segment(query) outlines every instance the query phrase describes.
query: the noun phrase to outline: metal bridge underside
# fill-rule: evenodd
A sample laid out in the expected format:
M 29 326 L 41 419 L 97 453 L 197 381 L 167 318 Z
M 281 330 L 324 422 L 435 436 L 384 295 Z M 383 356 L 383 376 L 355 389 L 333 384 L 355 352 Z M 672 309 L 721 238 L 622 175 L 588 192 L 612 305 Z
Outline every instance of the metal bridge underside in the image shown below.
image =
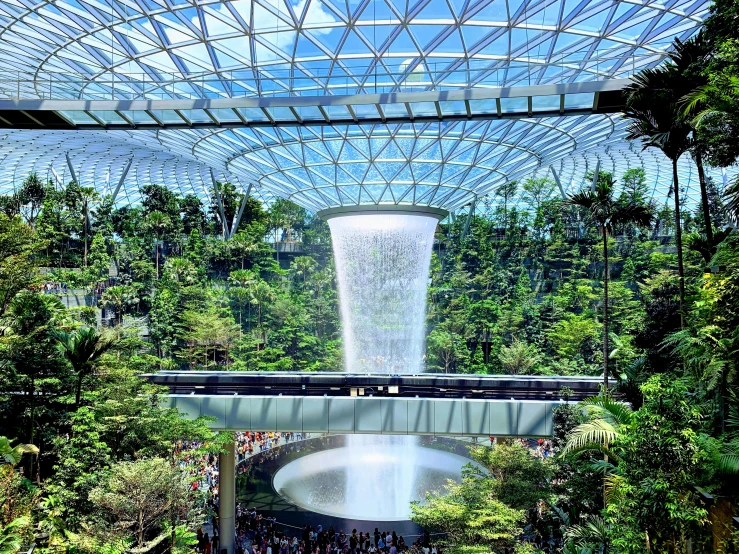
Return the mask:
M 373 124 L 394 124 L 568 116 L 616 113 L 624 106 L 622 91 L 630 79 L 609 80 L 546 85 L 406 92 L 320 96 L 153 99 L 0 99 L 0 129 L 71 130 L 102 130 L 279 127 Z

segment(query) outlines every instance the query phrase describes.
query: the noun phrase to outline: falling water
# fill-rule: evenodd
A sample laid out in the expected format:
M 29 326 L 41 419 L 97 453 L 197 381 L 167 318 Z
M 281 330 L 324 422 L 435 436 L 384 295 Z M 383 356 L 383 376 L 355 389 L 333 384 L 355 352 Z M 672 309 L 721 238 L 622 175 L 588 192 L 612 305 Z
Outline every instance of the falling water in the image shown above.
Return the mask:
M 379 214 L 341 216 L 329 220 L 336 263 L 343 331 L 346 371 L 353 372 L 410 374 L 424 371 L 426 296 L 434 232 L 438 220 L 427 215 Z M 409 436 L 350 435 L 347 442 L 354 462 L 347 464 L 345 502 L 351 512 L 362 511 L 367 519 L 406 519 L 410 512 L 410 502 L 422 498 L 421 475 L 417 474 L 419 452 L 418 437 Z
M 405 374 L 423 371 L 423 363 L 427 286 L 434 233 L 438 219 L 427 216 L 386 214 L 339 216 L 329 220 L 336 263 L 343 331 L 346 370 L 350 372 Z

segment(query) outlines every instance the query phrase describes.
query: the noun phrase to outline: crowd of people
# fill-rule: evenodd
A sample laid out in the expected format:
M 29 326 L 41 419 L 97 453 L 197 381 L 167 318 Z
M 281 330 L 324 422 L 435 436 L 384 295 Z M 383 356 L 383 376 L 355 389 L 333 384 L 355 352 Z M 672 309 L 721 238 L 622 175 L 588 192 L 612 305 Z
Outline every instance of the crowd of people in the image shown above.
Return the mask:
M 346 533 L 331 526 L 325 530 L 320 524 L 317 528 L 307 525 L 301 530 L 293 528 L 285 531 L 285 526 L 278 524 L 274 518 L 264 518 L 254 509 L 244 509 L 238 505 L 237 510 L 237 554 L 401 554 L 412 549 L 420 554 L 438 554 L 436 547 L 431 547 L 429 534 L 425 533 L 410 545 L 394 531 L 380 531 L 376 527 L 373 533 L 352 529 L 351 533 Z
M 44 294 L 58 294 L 56 295 L 66 294 L 68 290 L 67 284 L 59 282 L 47 282 L 42 285 L 42 289 Z

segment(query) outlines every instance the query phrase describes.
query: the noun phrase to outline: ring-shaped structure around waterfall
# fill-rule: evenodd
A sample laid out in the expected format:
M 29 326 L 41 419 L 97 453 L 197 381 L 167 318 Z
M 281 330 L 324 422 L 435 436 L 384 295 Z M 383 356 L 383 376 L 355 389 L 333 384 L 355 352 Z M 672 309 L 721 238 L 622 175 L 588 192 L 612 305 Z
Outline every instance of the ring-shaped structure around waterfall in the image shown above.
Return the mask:
M 389 440 L 376 444 L 370 442 L 361 447 L 355 444 L 345 447 L 331 449 L 304 456 L 283 466 L 273 475 L 273 488 L 282 496 L 302 509 L 331 516 L 355 520 L 374 521 L 405 521 L 410 519 L 410 504 L 403 505 L 397 499 L 423 500 L 427 491 L 441 490 L 449 479 L 460 481 L 462 467 L 471 460 L 457 454 L 433 448 L 417 446 L 412 456 L 402 440 L 409 437 L 382 437 Z M 398 494 L 398 487 L 404 487 L 409 490 L 404 494 Z M 362 480 L 352 483 L 350 478 Z

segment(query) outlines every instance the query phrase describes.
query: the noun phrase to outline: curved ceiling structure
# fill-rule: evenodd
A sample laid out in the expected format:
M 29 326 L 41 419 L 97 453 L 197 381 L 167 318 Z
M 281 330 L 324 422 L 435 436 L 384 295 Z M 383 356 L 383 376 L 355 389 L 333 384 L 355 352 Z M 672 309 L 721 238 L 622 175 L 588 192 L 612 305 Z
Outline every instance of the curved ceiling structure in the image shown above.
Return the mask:
M 71 164 L 79 180 L 106 193 L 115 185 L 133 158 L 118 201 L 137 202 L 139 185 L 157 183 L 208 198 L 212 174 L 256 190 L 289 198 L 312 210 L 360 203 L 409 203 L 457 209 L 509 180 L 556 171 L 565 191 L 577 189 L 596 165 L 619 176 L 629 167 L 644 167 L 656 196 L 666 196 L 671 183 L 669 165 L 662 155 L 625 142 L 624 122 L 617 114 L 602 114 L 536 117 L 529 98 L 528 117 L 368 124 L 330 124 L 335 109 L 358 120 L 351 107 L 332 105 L 329 97 L 414 91 L 437 91 L 440 100 L 428 109 L 464 115 L 482 107 L 443 101 L 445 91 L 571 83 L 621 78 L 662 61 L 672 39 L 690 37 L 708 13 L 708 0 L 405 0 L 12 0 L 0 3 L 0 98 L 12 99 L 159 100 L 250 97 L 259 98 L 300 97 L 326 120 L 321 126 L 278 126 L 217 128 L 218 114 L 200 110 L 177 114 L 185 121 L 206 120 L 198 128 L 116 131 L 10 131 L 0 145 L 0 192 L 14 189 L 31 170 L 63 183 Z M 679 162 L 688 199 L 695 199 L 696 175 L 688 156 Z M 379 116 L 396 109 L 413 114 L 408 105 L 385 104 Z M 134 116 L 111 110 L 109 118 L 130 121 Z M 156 114 L 140 112 L 141 121 L 157 122 Z M 543 96 L 534 103 L 560 102 L 559 97 Z M 592 105 L 593 93 L 579 100 Z

